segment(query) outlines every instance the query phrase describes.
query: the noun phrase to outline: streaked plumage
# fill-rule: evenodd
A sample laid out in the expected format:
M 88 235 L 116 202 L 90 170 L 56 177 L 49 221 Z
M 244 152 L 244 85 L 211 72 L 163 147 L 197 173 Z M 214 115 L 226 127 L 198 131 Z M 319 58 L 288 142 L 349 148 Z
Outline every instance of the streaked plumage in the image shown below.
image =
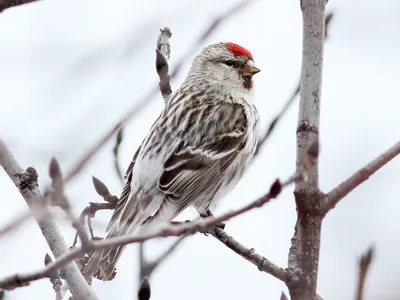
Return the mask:
M 218 200 L 226 195 L 238 182 L 254 154 L 258 138 L 258 114 L 252 102 L 252 75 L 259 71 L 254 65 L 253 59 L 249 51 L 233 43 L 219 43 L 208 46 L 194 59 L 190 72 L 182 85 L 173 95 L 155 122 L 133 158 L 126 175 L 126 184 L 121 195 L 120 200 L 107 228 L 109 237 L 135 233 L 145 221 L 151 218 L 144 226 L 155 226 L 169 222 L 190 205 L 194 206 L 200 214 L 205 214 Z M 99 278 L 107 281 L 111 277 L 116 263 L 124 247 L 101 251 L 94 254 L 85 270 L 92 273 L 99 267 Z

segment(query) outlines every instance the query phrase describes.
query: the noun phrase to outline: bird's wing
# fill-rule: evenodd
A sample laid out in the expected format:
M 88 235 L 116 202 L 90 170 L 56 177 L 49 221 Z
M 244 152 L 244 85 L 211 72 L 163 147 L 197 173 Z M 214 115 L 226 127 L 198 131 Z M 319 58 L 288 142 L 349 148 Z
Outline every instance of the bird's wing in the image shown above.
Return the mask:
M 173 152 L 164 164 L 164 170 L 158 181 L 158 189 L 165 194 L 165 199 L 156 214 L 169 214 L 168 219 L 175 217 L 201 195 L 206 195 L 211 200 L 222 182 L 222 175 L 245 145 L 247 124 L 246 114 L 242 105 L 222 103 L 191 110 L 186 119 L 184 131 L 185 133 L 179 145 Z M 166 211 L 173 211 L 173 217 Z
M 125 178 L 126 182 L 123 189 L 116 207 L 106 229 L 108 231 L 112 228 L 115 222 L 118 218 L 123 210 L 123 208 L 129 197 L 131 190 L 132 172 L 137 158 L 140 152 L 141 146 L 137 149 L 137 150 L 126 172 Z

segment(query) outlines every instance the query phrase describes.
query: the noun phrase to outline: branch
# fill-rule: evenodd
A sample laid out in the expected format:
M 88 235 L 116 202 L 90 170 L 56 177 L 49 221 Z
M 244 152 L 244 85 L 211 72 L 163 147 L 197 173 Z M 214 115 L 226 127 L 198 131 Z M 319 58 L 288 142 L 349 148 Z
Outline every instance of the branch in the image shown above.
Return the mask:
M 294 276 L 287 283 L 292 300 L 316 299 L 316 294 L 322 218 L 319 213 L 320 207 L 321 193 L 319 189 L 318 170 L 318 151 L 313 151 L 317 155 L 310 154 L 310 145 L 315 144 L 317 150 L 319 143 L 319 127 L 321 94 L 325 28 L 325 8 L 326 0 L 300 0 L 300 6 L 302 10 L 303 22 L 303 46 L 299 111 L 297 129 L 297 151 L 296 165 L 299 170 L 304 162 L 308 157 L 312 157 L 307 181 L 297 182 L 294 190 L 297 212 L 297 219 L 295 231 L 295 245 L 293 245 L 289 254 L 289 262 L 291 266 L 289 273 Z
M 50 276 L 50 281 L 53 285 L 53 288 L 56 294 L 56 300 L 62 300 L 64 295 L 63 294 L 64 292 L 62 287 L 63 287 L 62 281 L 60 277 L 58 272 L 53 272 L 55 273 Z M 45 265 L 46 265 L 52 262 L 52 261 L 51 257 L 47 254 L 46 253 L 45 260 Z
M 103 197 L 103 198 L 106 203 L 89 202 L 89 206 L 86 207 L 81 213 L 79 219 L 82 224 L 84 224 L 84 221 L 87 217 L 88 223 L 88 228 L 92 239 L 95 239 L 91 222 L 91 219 L 95 217 L 96 212 L 100 210 L 113 210 L 116 208 L 118 201 L 118 197 L 111 195 L 106 185 L 97 178 L 92 175 L 92 180 L 96 191 L 99 195 Z M 78 231 L 73 242 L 72 247 L 76 246 L 78 238 Z
M 44 278 L 49 276 L 69 262 L 82 256 L 86 253 L 125 245 L 133 243 L 142 243 L 148 240 L 161 237 L 180 236 L 186 234 L 193 234 L 197 232 L 205 232 L 221 223 L 248 211 L 262 206 L 278 196 L 283 188 L 294 182 L 303 178 L 303 173 L 294 175 L 282 184 L 278 179 L 271 185 L 269 192 L 262 197 L 241 208 L 224 214 L 218 217 L 209 217 L 198 221 L 188 222 L 177 226 L 167 225 L 165 227 L 151 233 L 136 236 L 128 235 L 115 237 L 100 241 L 94 240 L 90 240 L 85 247 L 75 248 L 57 258 L 54 262 L 49 264 L 42 270 L 21 275 L 14 275 L 0 280 L 0 289 L 4 288 L 11 289 L 19 286 L 23 286 L 32 281 Z
M 328 193 L 327 192 L 322 208 L 323 216 L 336 206 L 339 202 L 341 200 L 357 187 L 368 179 L 372 175 L 382 167 L 398 155 L 400 154 L 400 142 L 399 141 L 379 156 L 347 179 Z
M 285 282 L 285 270 L 277 266 L 270 261 L 264 257 L 260 255 L 252 248 L 248 248 L 243 245 L 237 241 L 231 236 L 226 233 L 223 229 L 216 227 L 209 233 L 214 237 L 236 253 L 242 257 L 256 266 L 260 271 L 265 272 L 282 281 Z
M 120 167 L 118 159 L 120 146 L 122 142 L 123 138 L 123 128 L 120 128 L 116 136 L 116 140 L 115 145 L 113 149 L 114 161 L 114 165 L 117 175 L 117 176 L 122 184 L 124 183 L 124 179 L 123 174 Z
M 147 271 L 146 268 L 146 261 L 144 253 L 144 243 L 140 243 L 139 246 L 138 252 L 139 264 L 139 282 L 141 282 L 146 276 Z
M 162 254 L 156 259 L 153 261 L 146 261 L 145 257 L 144 256 L 144 244 L 140 244 L 139 247 L 139 258 L 141 263 L 140 272 L 140 278 L 149 277 L 154 271 L 157 268 L 161 265 L 163 261 L 169 257 L 185 239 L 188 236 L 182 235 Z
M 168 73 L 169 70 L 168 61 L 170 57 L 170 48 L 169 39 L 171 38 L 172 34 L 169 28 L 165 27 L 164 29 L 160 29 L 160 34 L 157 41 L 156 58 L 156 71 L 159 76 L 160 80 L 159 84 L 159 88 L 165 103 L 167 103 L 171 97 L 172 91 L 170 84 L 170 77 Z
M 20 166 L 3 141 L 0 138 L 0 164 L 19 190 L 30 208 L 51 250 L 57 259 L 69 250 L 57 226 L 48 209 L 42 205 L 41 209 L 46 216 L 45 218 L 38 218 L 35 212 L 35 206 L 41 204 L 43 198 L 37 186 L 37 172 L 32 168 L 28 168 L 26 171 Z M 91 290 L 75 263 L 69 261 L 62 265 L 62 271 L 73 295 L 79 300 L 97 300 L 97 297 Z M 9 285 L 3 285 L 2 288 L 9 288 Z
M 51 183 L 52 190 L 46 194 L 45 199 L 49 197 L 52 205 L 58 206 L 64 210 L 72 224 L 73 227 L 75 228 L 83 246 L 84 246 L 88 243 L 89 239 L 88 235 L 84 226 L 81 220 L 75 216 L 72 210 L 68 200 L 64 193 L 64 181 L 59 164 L 55 158 L 52 158 L 50 165 L 49 172 L 50 177 L 52 180 L 52 185 Z
M 14 7 L 16 6 L 25 4 L 37 1 L 38 0 L 0 0 L 0 13 L 4 10 L 9 8 Z
M 373 246 L 372 246 L 367 249 L 367 251 L 360 257 L 359 262 L 359 271 L 358 282 L 356 300 L 362 300 L 363 298 L 363 294 L 366 276 L 368 272 L 370 266 L 373 259 L 374 251 L 375 251 Z
M 20 214 L 9 222 L 4 226 L 0 230 L 0 237 L 1 237 L 6 234 L 9 233 L 17 228 L 21 225 L 31 217 L 32 217 L 32 214 L 29 210 L 28 212 L 24 212 Z M 34 210 L 38 211 L 37 212 L 37 218 L 41 219 L 43 218 L 39 215 L 40 213 L 40 209 L 38 208 Z

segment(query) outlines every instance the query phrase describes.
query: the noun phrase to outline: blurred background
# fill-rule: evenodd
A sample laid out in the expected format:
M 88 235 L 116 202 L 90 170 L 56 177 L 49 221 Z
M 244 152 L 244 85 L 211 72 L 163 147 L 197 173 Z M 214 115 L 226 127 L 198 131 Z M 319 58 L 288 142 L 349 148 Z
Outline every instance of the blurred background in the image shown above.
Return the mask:
M 172 30 L 170 67 L 175 65 L 214 18 L 229 9 L 235 2 L 226 0 L 210 1 L 64 0 L 46 0 L 6 10 L 0 14 L 0 134 L 23 167 L 37 167 L 41 187 L 49 184 L 48 167 L 51 156 L 55 156 L 65 171 L 159 81 L 154 66 L 156 41 L 161 27 L 169 26 Z M 354 1 L 336 0 L 328 2 L 327 11 L 334 12 L 325 48 L 321 116 L 321 131 L 320 182 L 322 190 L 326 192 L 399 140 L 400 118 L 399 86 L 400 82 L 400 0 Z M 396 158 L 342 201 L 326 218 L 323 225 L 318 292 L 325 299 L 353 299 L 356 286 L 358 258 L 370 244 L 376 245 L 376 254 L 366 284 L 366 299 L 399 299 L 400 285 L 398 250 L 400 246 L 400 159 Z M 250 50 L 262 72 L 255 76 L 255 96 L 264 131 L 297 85 L 301 63 L 302 19 L 298 0 L 276 1 L 256 1 L 224 22 L 199 48 L 214 42 L 229 41 L 237 42 Z M 152 299 L 278 299 L 282 290 L 287 292 L 284 284 L 253 266 L 211 237 L 198 234 L 187 239 L 151 276 Z M 218 214 L 241 206 L 264 194 L 276 177 L 287 178 L 295 171 L 295 134 L 298 106 L 297 100 L 285 115 L 239 185 L 214 212 Z M 275 201 L 260 209 L 254 210 L 227 222 L 226 231 L 248 247 L 252 247 L 278 265 L 285 267 L 296 216 L 291 186 Z M 0 254 L 0 277 L 41 268 L 45 254 L 49 249 L 36 223 L 32 220 L 11 234 L 1 239 Z M 102 148 L 87 166 L 67 187 L 67 194 L 77 214 L 91 201 L 101 201 L 90 182 L 92 174 L 106 183 L 112 194 L 119 194 L 122 188 L 114 169 L 112 151 L 114 139 Z M 135 299 L 138 286 L 138 246 L 130 245 L 117 266 L 118 276 L 111 282 L 94 282 L 93 287 L 101 299 Z M 120 163 L 124 171 L 138 146 L 164 105 L 159 93 L 126 128 L 120 151 Z M 25 202 L 2 168 L 0 174 L 0 226 L 27 210 Z M 7 299 L 54 299 L 54 292 L 48 280 L 41 280 L 7 293 Z M 154 258 L 171 244 L 174 238 L 149 242 L 145 246 L 147 257 Z M 102 236 L 111 212 L 97 213 L 95 221 L 96 235 Z M 59 224 L 66 240 L 71 244 L 74 236 L 73 229 L 58 210 Z M 190 65 L 191 57 L 178 77 L 171 82 L 174 91 L 182 82 Z M 192 218 L 196 214 L 189 209 L 180 219 Z

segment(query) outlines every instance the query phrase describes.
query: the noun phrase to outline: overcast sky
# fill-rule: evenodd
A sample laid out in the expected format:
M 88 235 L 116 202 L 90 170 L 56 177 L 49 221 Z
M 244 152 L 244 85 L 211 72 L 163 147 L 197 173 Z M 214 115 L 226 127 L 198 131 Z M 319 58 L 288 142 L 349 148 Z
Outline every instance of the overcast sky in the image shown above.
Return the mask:
M 49 182 L 47 170 L 51 156 L 56 156 L 65 171 L 158 81 L 154 65 L 156 39 L 161 27 L 169 26 L 173 32 L 171 66 L 178 61 L 213 18 L 231 5 L 229 0 L 184 1 L 90 0 L 46 0 L 4 11 L 0 16 L 0 135 L 24 167 L 36 166 L 41 186 Z M 329 1 L 326 9 L 335 13 L 325 51 L 321 114 L 321 128 L 320 187 L 326 192 L 399 140 L 400 116 L 399 88 L 400 80 L 400 0 Z M 377 251 L 366 286 L 366 299 L 397 300 L 400 293 L 400 263 L 398 259 L 400 220 L 400 159 L 397 158 L 351 194 L 329 214 L 324 223 L 321 249 L 318 293 L 326 299 L 353 299 L 356 281 L 358 256 L 371 244 L 375 244 Z M 201 47 L 217 41 L 235 41 L 251 51 L 261 72 L 255 76 L 255 97 L 264 129 L 292 92 L 300 72 L 301 56 L 302 20 L 298 0 L 276 1 L 257 1 L 227 21 L 213 33 Z M 150 281 L 154 300 L 253 299 L 278 299 L 281 291 L 286 291 L 284 284 L 250 264 L 212 238 L 198 234 L 190 238 L 155 272 Z M 295 222 L 295 206 L 291 186 L 273 203 L 227 222 L 226 232 L 282 267 L 286 266 L 288 252 Z M 295 134 L 298 107 L 297 102 L 290 109 L 239 185 L 216 210 L 216 214 L 241 206 L 262 195 L 276 177 L 287 178 L 295 169 Z M 36 223 L 31 221 L 8 237 L 1 240 L 0 255 L 0 277 L 42 268 L 44 256 L 49 250 Z M 100 201 L 91 184 L 92 174 L 106 183 L 112 193 L 119 194 L 122 188 L 113 169 L 112 142 L 106 145 L 66 189 L 77 213 L 91 201 Z M 118 275 L 113 282 L 95 282 L 93 287 L 101 299 L 134 299 L 138 281 L 137 246 L 129 246 L 118 265 Z M 163 106 L 162 96 L 157 96 L 143 109 L 142 114 L 127 125 L 121 151 L 120 163 L 125 169 L 139 144 Z M 5 173 L 0 169 L 0 226 L 27 209 L 24 201 Z M 9 293 L 7 299 L 55 299 L 49 280 L 42 280 Z M 148 243 L 145 248 L 151 258 L 172 242 L 173 238 Z M 96 219 L 96 234 L 103 235 L 109 213 L 99 213 Z M 68 243 L 72 242 L 74 232 L 67 222 L 60 220 L 60 226 Z M 183 72 L 171 82 L 174 90 L 182 83 L 191 62 L 186 61 Z M 184 219 L 195 215 L 192 210 L 180 218 Z

